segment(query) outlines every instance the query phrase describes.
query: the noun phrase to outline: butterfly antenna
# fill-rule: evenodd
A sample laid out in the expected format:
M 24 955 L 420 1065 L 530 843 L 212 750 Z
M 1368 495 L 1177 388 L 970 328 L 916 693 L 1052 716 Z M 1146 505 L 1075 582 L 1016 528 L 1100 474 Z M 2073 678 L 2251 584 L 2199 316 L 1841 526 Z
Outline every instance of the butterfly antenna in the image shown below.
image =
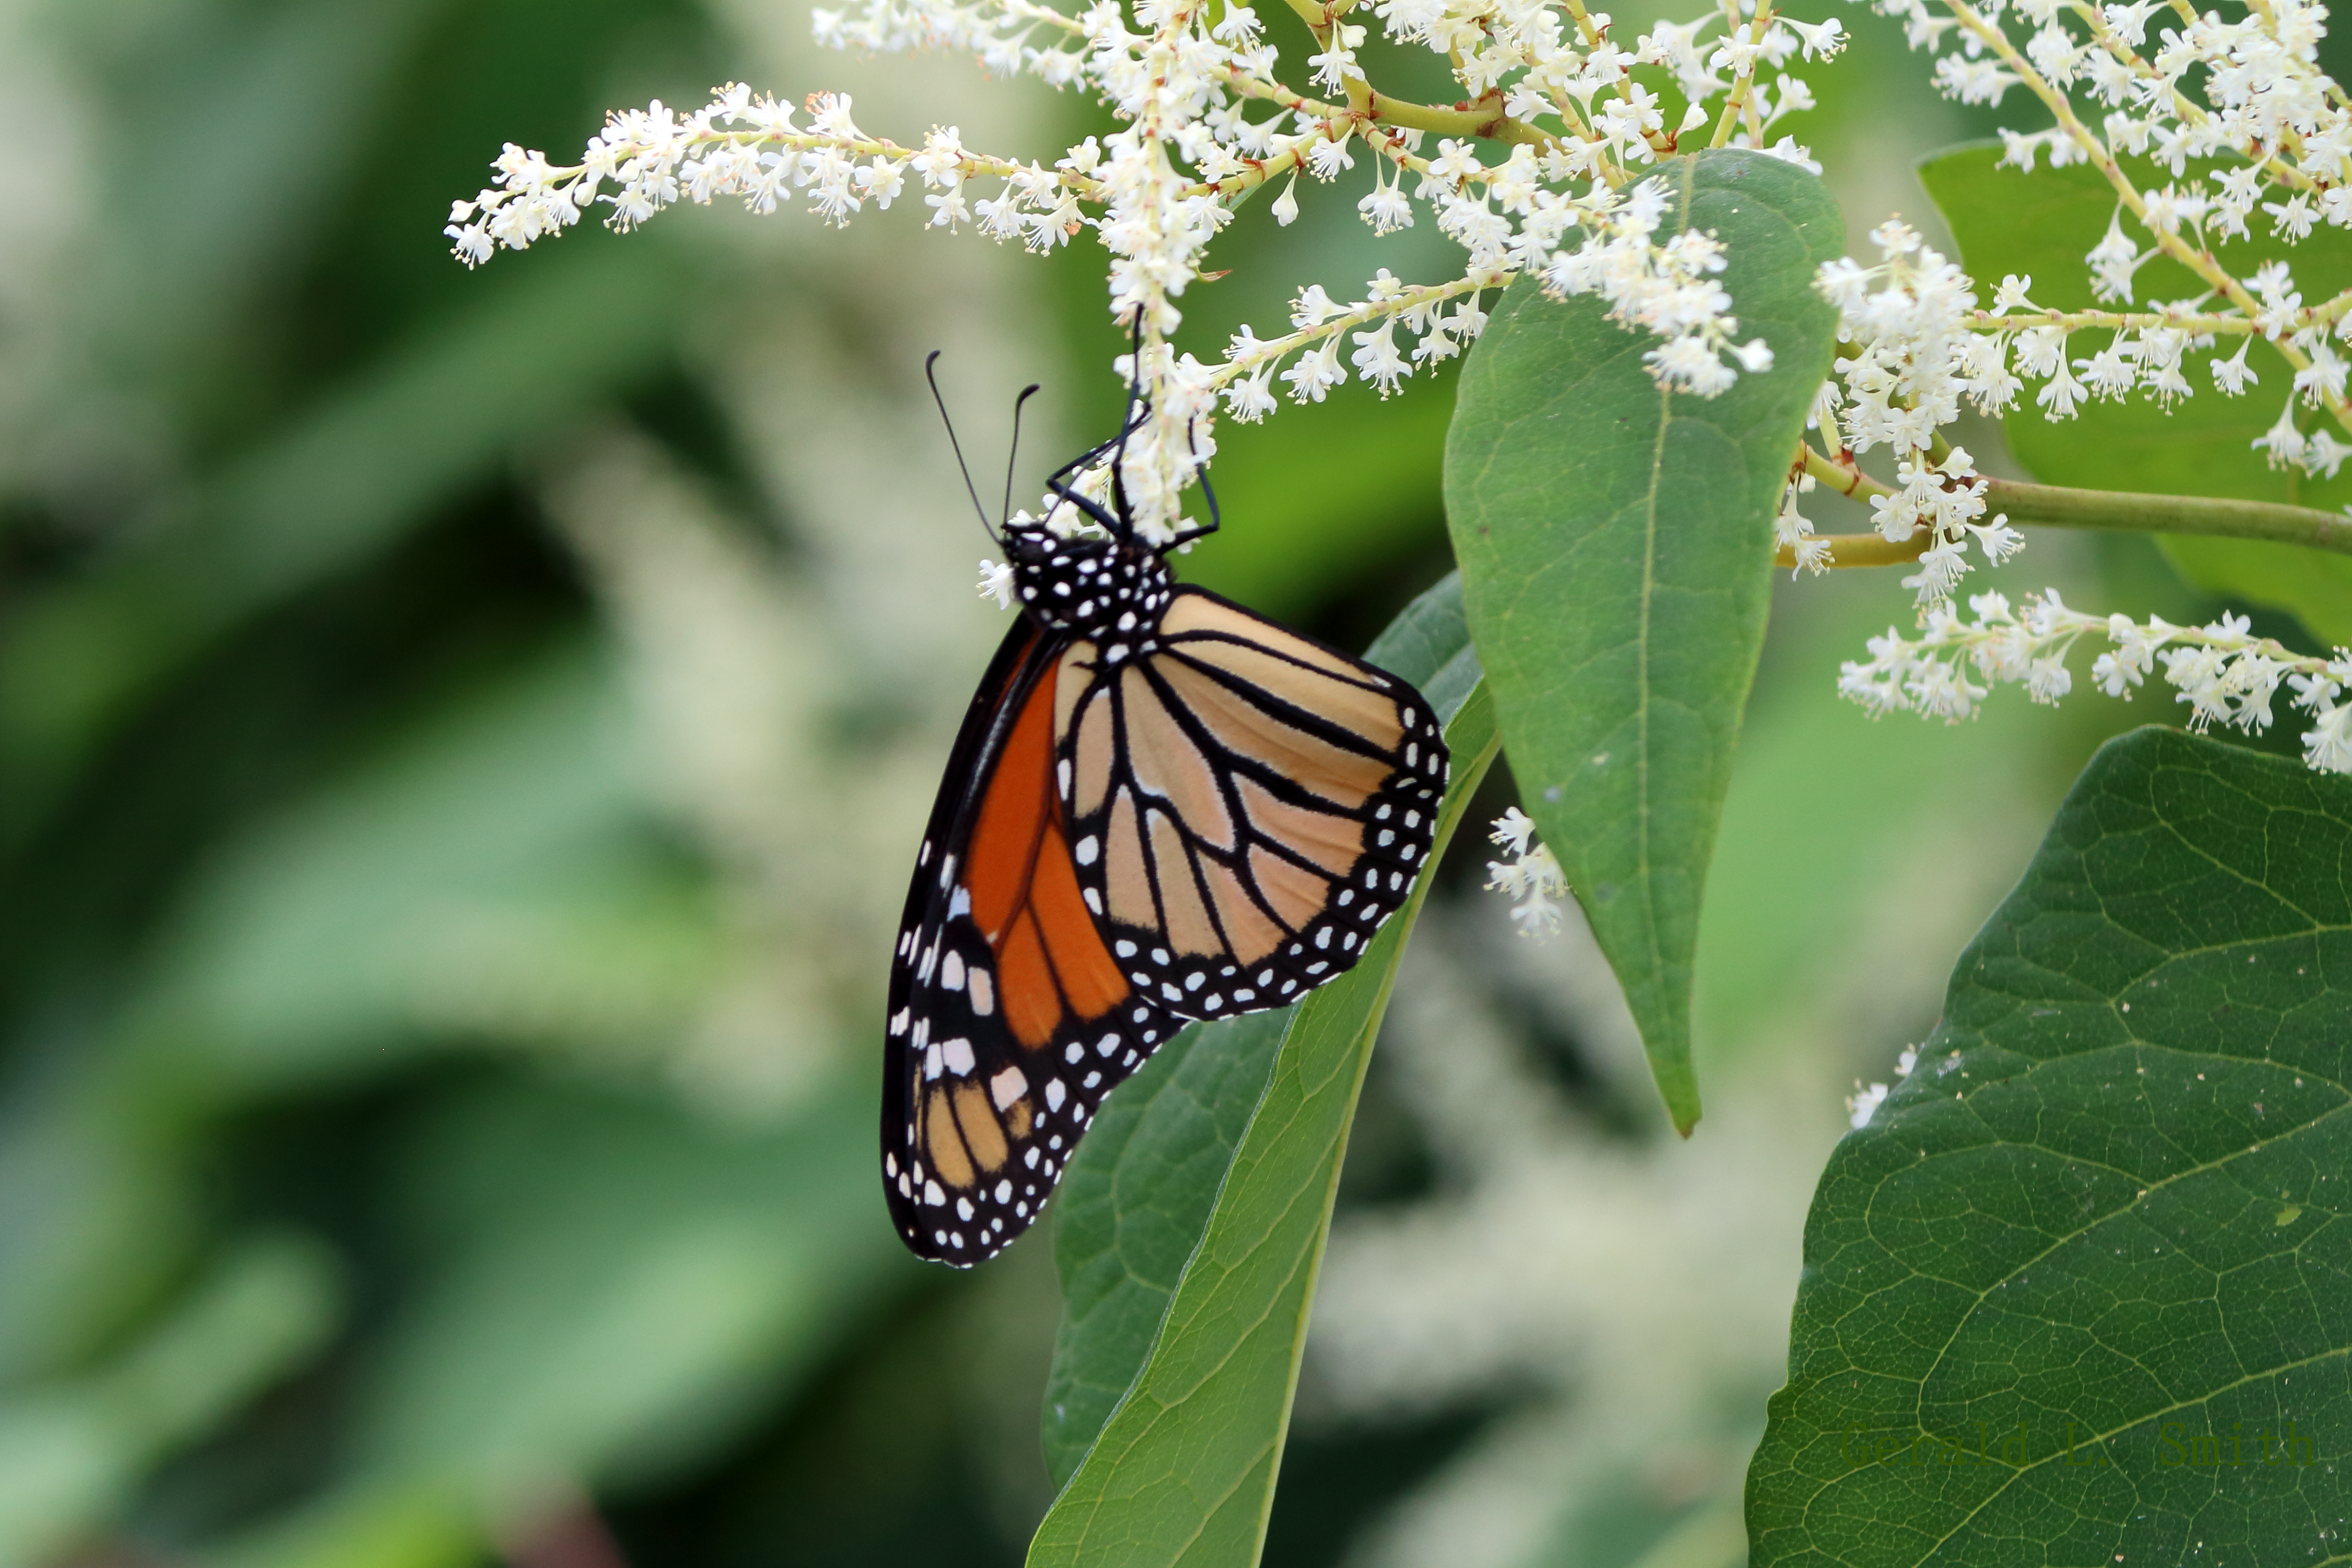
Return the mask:
M 1024 388 L 1016 397 L 1013 416 L 1012 437 L 1008 455 L 1003 511 L 1003 526 L 1010 528 L 1011 499 L 1013 488 L 1022 413 L 1027 400 L 1040 390 L 1039 384 L 1033 383 Z
M 994 527 L 990 524 L 964 458 L 942 395 L 937 384 L 934 367 L 941 351 L 934 350 L 927 357 L 925 364 L 926 377 L 950 441 L 950 445 L 976 513 L 991 538 L 1001 543 Z

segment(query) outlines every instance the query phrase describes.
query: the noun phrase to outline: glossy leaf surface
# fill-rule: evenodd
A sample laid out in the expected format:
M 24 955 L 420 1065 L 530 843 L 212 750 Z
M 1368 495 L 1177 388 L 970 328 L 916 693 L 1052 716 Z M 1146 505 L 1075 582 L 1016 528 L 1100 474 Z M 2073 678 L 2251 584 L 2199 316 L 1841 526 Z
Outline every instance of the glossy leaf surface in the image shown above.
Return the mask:
M 2345 1472 L 2352 1415 L 2352 783 L 2176 731 L 2144 729 L 2109 743 L 2079 779 L 2026 876 L 1958 962 L 1938 1029 L 1871 1122 L 1838 1145 L 1813 1200 L 1789 1366 L 1748 1485 L 1756 1564 L 2316 1563 L 2341 1558 L 2352 1500 Z

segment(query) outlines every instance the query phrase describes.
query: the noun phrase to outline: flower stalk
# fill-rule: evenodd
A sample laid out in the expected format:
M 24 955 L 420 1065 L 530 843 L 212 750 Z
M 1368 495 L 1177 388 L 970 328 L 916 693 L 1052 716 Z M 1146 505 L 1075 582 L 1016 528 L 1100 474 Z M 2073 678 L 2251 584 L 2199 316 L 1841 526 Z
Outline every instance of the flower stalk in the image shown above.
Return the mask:
M 2352 516 L 2288 504 L 2192 496 L 2110 491 L 1999 479 L 1981 481 L 1985 505 L 2017 525 L 2249 540 L 2352 554 Z M 1935 542 L 1932 532 L 1923 526 L 1903 540 L 1889 540 L 1877 533 L 1808 535 L 1826 548 L 1826 554 L 1801 560 L 1799 547 L 1785 542 L 1776 550 L 1775 563 L 1785 569 L 1882 567 L 1916 563 Z M 1801 470 L 1842 494 L 1865 500 L 1895 495 L 1893 489 L 1807 446 Z

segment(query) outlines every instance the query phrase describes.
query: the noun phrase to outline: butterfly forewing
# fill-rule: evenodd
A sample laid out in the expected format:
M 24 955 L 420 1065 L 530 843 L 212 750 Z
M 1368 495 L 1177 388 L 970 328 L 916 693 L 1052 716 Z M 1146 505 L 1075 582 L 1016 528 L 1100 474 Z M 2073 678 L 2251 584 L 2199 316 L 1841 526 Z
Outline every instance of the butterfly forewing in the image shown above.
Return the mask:
M 1060 795 L 1080 890 L 1128 984 L 1169 1013 L 1202 1019 L 1283 1005 L 1351 967 L 1382 921 L 1401 904 L 1430 848 L 1449 762 L 1434 716 L 1412 686 L 1202 591 L 1186 588 L 1170 602 L 1147 654 L 1112 661 L 1097 644 L 1075 641 L 1060 653 L 1055 709 Z
M 894 1223 L 917 1255 L 962 1266 L 992 1256 L 1035 1220 L 1098 1102 L 1181 1025 L 1136 994 L 1106 947 L 1075 868 L 1055 782 L 1055 724 L 1063 647 L 1024 618 L 1002 646 L 967 719 L 921 849 L 892 966 L 882 1128 L 884 1179 Z

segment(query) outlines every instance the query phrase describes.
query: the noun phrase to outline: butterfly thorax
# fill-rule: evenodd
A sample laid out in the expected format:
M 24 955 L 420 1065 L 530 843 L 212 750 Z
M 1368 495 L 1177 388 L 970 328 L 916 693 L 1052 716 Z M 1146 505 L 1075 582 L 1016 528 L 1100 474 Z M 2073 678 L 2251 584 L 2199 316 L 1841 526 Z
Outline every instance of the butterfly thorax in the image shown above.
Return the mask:
M 1157 629 L 1172 591 L 1171 575 L 1160 555 L 1148 547 L 1112 538 L 1064 538 L 1042 530 L 1013 530 L 1005 541 L 1020 602 L 1048 630 L 1086 639 L 1101 647 L 1105 662 L 1115 664 L 1155 651 Z

